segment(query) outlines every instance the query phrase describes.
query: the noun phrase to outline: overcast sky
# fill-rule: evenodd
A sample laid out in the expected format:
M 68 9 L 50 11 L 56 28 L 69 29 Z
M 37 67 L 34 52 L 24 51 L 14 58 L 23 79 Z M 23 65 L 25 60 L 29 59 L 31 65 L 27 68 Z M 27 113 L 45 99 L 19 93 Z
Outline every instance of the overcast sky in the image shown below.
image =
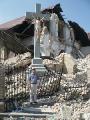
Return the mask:
M 90 32 L 90 0 L 0 0 L 0 24 L 4 23 L 8 21 L 25 15 L 26 11 L 35 11 L 35 4 L 37 3 L 41 3 L 42 7 L 43 8 L 59 3 L 60 3 L 63 10 L 63 13 L 61 14 L 66 15 L 63 17 L 67 20 L 71 20 L 76 22 L 80 24 L 79 25 L 87 32 Z

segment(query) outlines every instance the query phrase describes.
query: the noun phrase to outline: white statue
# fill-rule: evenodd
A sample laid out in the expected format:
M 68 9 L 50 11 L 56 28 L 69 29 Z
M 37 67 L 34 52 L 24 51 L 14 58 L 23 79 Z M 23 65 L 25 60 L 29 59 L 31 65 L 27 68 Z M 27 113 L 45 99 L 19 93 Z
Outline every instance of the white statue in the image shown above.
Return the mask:
M 46 26 L 44 26 L 41 33 L 40 42 L 40 50 L 41 56 L 50 56 L 50 49 L 51 51 L 50 46 L 50 35 Z
M 40 36 L 41 27 L 40 22 L 40 20 L 36 19 L 35 22 L 35 36 L 36 40 L 38 40 Z

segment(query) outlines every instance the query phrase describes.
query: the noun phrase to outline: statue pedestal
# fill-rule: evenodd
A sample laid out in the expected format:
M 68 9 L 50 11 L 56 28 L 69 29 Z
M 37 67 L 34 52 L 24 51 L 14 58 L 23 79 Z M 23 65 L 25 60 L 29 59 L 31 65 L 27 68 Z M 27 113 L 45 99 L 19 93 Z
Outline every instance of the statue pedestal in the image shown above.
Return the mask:
M 43 64 L 43 60 L 40 58 L 33 58 L 32 61 L 31 67 L 34 67 L 35 68 L 37 72 L 42 72 L 40 73 L 46 72 L 47 72 L 47 71 Z

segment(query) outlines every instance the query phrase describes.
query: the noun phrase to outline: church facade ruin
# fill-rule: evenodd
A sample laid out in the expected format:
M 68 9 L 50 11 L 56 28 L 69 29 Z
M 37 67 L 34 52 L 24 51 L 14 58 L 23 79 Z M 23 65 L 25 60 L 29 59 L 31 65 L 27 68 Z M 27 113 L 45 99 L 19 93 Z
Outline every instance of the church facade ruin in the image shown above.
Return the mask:
M 40 5 L 36 7 L 36 12 L 26 12 L 26 16 L 21 17 L 17 19 L 10 21 L 4 24 L 0 25 L 0 66 L 1 64 L 0 71 L 0 107 L 0 111 L 7 111 L 12 110 L 10 111 L 17 109 L 16 102 L 20 105 L 28 99 L 29 91 L 27 85 L 27 81 L 28 75 L 27 77 L 27 73 L 31 72 L 29 68 L 33 61 L 37 66 L 46 67 L 47 71 L 44 75 L 40 76 L 41 84 L 41 85 L 38 89 L 38 95 L 39 97 L 46 96 L 51 96 L 57 92 L 59 97 L 55 96 L 56 100 L 55 102 L 59 100 L 63 103 L 64 100 L 77 99 L 80 97 L 82 97 L 80 99 L 84 98 L 85 95 L 89 97 L 90 99 L 90 90 L 89 86 L 90 82 L 89 77 L 90 79 L 90 68 L 89 64 L 90 62 L 90 58 L 88 55 L 85 59 L 84 57 L 89 53 L 84 54 L 85 48 L 90 46 L 90 41 L 85 31 L 75 22 L 70 21 L 66 22 L 63 17 L 62 13 L 63 11 L 60 5 L 60 4 L 41 10 L 41 5 L 39 4 Z M 63 94 L 59 94 L 59 90 L 61 93 Z M 50 98 L 51 100 L 50 102 L 54 99 Z M 88 78 L 87 75 L 87 71 L 88 73 Z M 87 70 L 87 66 L 89 67 Z M 61 108 L 60 106 L 57 107 Z M 90 55 L 90 50 L 89 52 Z M 67 113 L 66 116 L 67 118 Z M 78 94 L 78 98 L 77 97 Z
M 40 14 L 49 14 L 50 16 L 49 20 L 45 20 L 44 18 L 39 18 L 40 20 L 40 41 L 40 55 L 43 56 L 51 56 L 55 57 L 61 53 L 62 51 L 68 53 L 72 53 L 73 46 L 75 42 L 80 43 L 82 47 L 83 46 L 90 45 L 90 43 L 88 40 L 87 36 L 84 31 L 85 30 L 81 30 L 79 26 L 74 22 L 68 21 L 70 22 L 66 23 L 61 13 L 63 12 L 61 6 L 60 8 L 60 4 L 58 4 L 50 8 L 46 8 L 46 9 L 40 11 Z M 28 19 L 28 12 L 25 14 L 27 15 L 22 17 L 8 22 L 4 24 L 0 25 L 0 41 L 1 45 L 0 50 L 1 60 L 4 60 L 8 58 L 13 55 L 14 56 L 21 53 L 30 52 L 31 52 L 33 56 L 34 52 L 34 46 L 33 48 L 34 42 L 34 30 L 35 25 L 34 23 L 34 19 L 32 16 L 32 14 Z M 81 36 L 79 35 L 80 37 L 78 37 L 78 36 L 80 30 L 80 34 L 85 37 L 82 37 L 85 39 L 80 38 Z

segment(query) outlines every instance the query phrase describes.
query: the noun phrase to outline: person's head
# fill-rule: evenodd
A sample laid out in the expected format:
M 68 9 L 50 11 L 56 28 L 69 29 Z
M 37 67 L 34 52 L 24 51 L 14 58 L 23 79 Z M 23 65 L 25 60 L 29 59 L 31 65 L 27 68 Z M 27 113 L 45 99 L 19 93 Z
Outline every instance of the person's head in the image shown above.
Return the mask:
M 36 69 L 32 67 L 32 73 L 35 73 L 36 71 Z

